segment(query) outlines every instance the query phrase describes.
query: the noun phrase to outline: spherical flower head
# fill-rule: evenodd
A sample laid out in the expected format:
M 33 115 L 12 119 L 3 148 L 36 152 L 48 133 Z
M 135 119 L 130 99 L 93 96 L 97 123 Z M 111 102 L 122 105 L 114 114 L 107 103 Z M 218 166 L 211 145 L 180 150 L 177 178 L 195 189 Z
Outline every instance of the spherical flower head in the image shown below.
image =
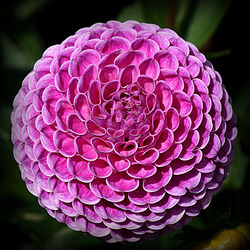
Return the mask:
M 136 241 L 143 239 L 151 239 L 162 233 L 167 233 L 180 228 L 189 222 L 209 205 L 212 197 L 221 187 L 223 181 L 228 174 L 233 157 L 233 150 L 237 133 L 235 116 L 232 109 L 231 100 L 223 84 L 219 73 L 214 70 L 212 65 L 194 45 L 185 41 L 172 30 L 155 25 L 130 21 L 123 22 L 109 21 L 78 30 L 75 35 L 69 37 L 60 44 L 48 48 L 25 79 L 14 101 L 12 117 L 12 139 L 14 146 L 14 156 L 19 165 L 21 173 L 29 191 L 38 198 L 39 204 L 47 210 L 50 215 L 75 230 L 81 231 L 109 242 Z

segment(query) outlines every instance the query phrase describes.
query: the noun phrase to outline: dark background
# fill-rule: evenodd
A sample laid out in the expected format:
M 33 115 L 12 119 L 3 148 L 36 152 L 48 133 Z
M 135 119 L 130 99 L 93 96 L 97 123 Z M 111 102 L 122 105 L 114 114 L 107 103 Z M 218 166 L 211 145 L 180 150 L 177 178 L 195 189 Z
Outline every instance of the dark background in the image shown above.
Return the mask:
M 212 0 L 208 1 L 200 0 L 160 1 L 138 0 L 101 1 L 31 0 L 14 0 L 6 1 L 5 6 L 1 7 L 0 22 L 0 77 L 1 84 L 0 97 L 0 219 L 2 244 L 14 249 L 114 249 L 118 247 L 122 249 L 180 249 L 212 237 L 221 230 L 228 228 L 234 228 L 241 223 L 250 224 L 249 180 L 250 176 L 249 166 L 250 144 L 250 115 L 249 24 L 249 9 L 246 1 L 232 0 Z M 60 43 L 67 37 L 73 34 L 80 28 L 89 26 L 97 22 L 104 22 L 117 19 L 123 21 L 127 19 L 156 23 L 163 27 L 168 27 L 177 31 L 183 38 L 194 42 L 213 64 L 215 69 L 221 74 L 224 83 L 233 101 L 233 107 L 237 115 L 239 134 L 236 148 L 235 159 L 230 171 L 230 175 L 224 183 L 222 190 L 214 198 L 208 209 L 204 211 L 192 222 L 182 230 L 170 235 L 160 237 L 154 241 L 129 244 L 107 244 L 79 232 L 75 232 L 51 218 L 38 204 L 36 198 L 29 194 L 20 176 L 17 164 L 12 155 L 12 145 L 10 139 L 10 115 L 14 97 L 21 86 L 22 80 L 32 68 L 35 61 L 41 57 L 43 51 L 49 46 Z M 199 24 L 207 25 L 208 29 L 199 28 Z M 191 32 L 194 27 L 198 24 L 197 31 Z

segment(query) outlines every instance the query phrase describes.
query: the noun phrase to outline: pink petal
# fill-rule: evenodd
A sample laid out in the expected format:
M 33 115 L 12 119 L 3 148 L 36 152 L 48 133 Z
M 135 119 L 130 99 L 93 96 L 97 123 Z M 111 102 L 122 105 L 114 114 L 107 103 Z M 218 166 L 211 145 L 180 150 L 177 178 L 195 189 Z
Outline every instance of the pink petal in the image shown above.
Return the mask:
M 180 198 L 181 197 L 177 197 L 169 195 L 164 193 L 165 195 L 161 200 L 153 204 L 150 204 L 149 209 L 153 212 L 157 213 L 161 213 L 165 211 L 166 211 L 167 208 L 169 212 L 171 208 L 172 208 L 179 202 Z
M 83 137 L 79 137 L 81 136 L 75 138 L 75 144 L 76 150 L 85 160 L 89 161 L 93 161 L 97 159 L 98 157 L 98 155 L 95 150 L 89 142 Z
M 105 178 L 111 175 L 112 171 L 112 169 L 108 162 L 102 159 L 96 159 L 95 161 L 89 162 L 89 168 L 92 173 L 97 177 L 101 178 Z
M 72 74 L 71 72 L 71 75 L 76 77 L 80 77 L 82 76 L 89 65 L 93 64 L 97 65 L 101 58 L 98 52 L 92 49 L 87 49 L 80 53 L 76 59 L 73 59 L 72 57 L 70 64 L 70 68 L 69 70 L 74 73 Z
M 119 68 L 115 65 L 111 64 L 111 65 L 104 66 L 100 71 L 99 73 L 99 77 L 100 81 L 104 83 L 116 80 L 119 72 Z
M 107 185 L 115 191 L 122 192 L 129 192 L 134 190 L 138 187 L 139 183 L 139 181 L 129 176 L 124 172 L 118 172 L 114 173 L 114 171 L 107 179 Z
M 161 167 L 168 165 L 172 160 L 177 158 L 180 154 L 182 150 L 182 145 L 180 144 L 173 144 L 168 150 L 163 153 L 161 153 L 157 161 L 156 162 L 156 166 Z
M 121 202 L 124 198 L 125 197 L 123 193 L 119 192 L 117 192 L 112 189 L 106 184 L 105 179 L 101 179 L 97 178 L 93 180 L 90 185 L 90 188 L 94 194 L 101 198 L 102 198 L 110 202 Z
M 162 168 L 158 168 L 158 169 L 155 175 L 152 176 L 143 180 L 143 188 L 148 192 L 153 192 L 157 191 L 168 184 L 172 177 L 172 169 L 168 166 L 166 166 Z
M 155 80 L 158 78 L 160 71 L 160 67 L 157 61 L 152 58 L 147 58 L 140 63 L 139 67 L 141 75 L 145 75 Z
M 115 145 L 114 149 L 117 154 L 123 157 L 127 157 L 133 155 L 137 150 L 138 146 L 136 142 L 134 141 L 130 141 L 126 142 L 117 142 Z
M 179 91 L 175 91 L 173 94 L 173 105 L 176 109 L 180 115 L 181 116 L 186 116 L 190 114 L 192 110 L 192 107 L 190 98 L 183 92 Z
M 159 136 L 159 137 L 156 142 L 155 147 L 159 152 L 160 153 L 162 153 L 169 149 L 171 145 L 172 145 L 174 141 L 174 137 L 172 131 L 166 128 L 166 129 L 163 130 Z
M 165 122 L 165 116 L 162 110 L 158 109 L 153 113 L 152 120 L 150 130 L 150 131 L 152 135 L 156 135 L 159 134 L 164 126 Z
M 154 54 L 159 50 L 159 46 L 158 45 L 155 41 L 148 39 L 139 38 L 135 40 L 131 43 L 131 48 L 134 50 L 139 50 L 143 51 L 146 55 L 148 57 L 153 57 Z
M 98 65 L 99 68 L 101 69 L 106 66 L 114 63 L 114 61 L 118 55 L 120 55 L 122 51 L 120 50 L 116 50 L 118 51 L 115 51 L 111 53 L 104 56 L 103 56 Z M 102 81 L 101 78 L 100 80 Z
M 175 108 L 171 108 L 167 111 L 166 118 L 166 124 L 168 128 L 172 131 L 176 130 L 179 124 L 180 118 L 178 112 Z
M 67 165 L 69 170 L 71 174 L 75 176 L 76 178 L 77 179 L 82 182 L 87 183 L 91 182 L 94 178 L 94 176 L 90 171 L 88 167 L 88 162 L 79 156 L 74 156 L 72 157 L 67 159 Z
M 112 81 L 108 83 L 104 86 L 102 90 L 103 92 L 103 99 L 106 100 L 110 100 L 113 96 L 119 89 L 120 88 L 120 84 L 119 81 L 115 81 L 117 80 L 113 81 Z
M 183 161 L 179 159 L 176 159 L 171 162 L 170 165 L 173 171 L 173 174 L 176 175 L 180 175 L 184 174 L 193 169 L 196 162 L 195 163 L 196 158 L 194 156 L 191 160 Z
M 160 69 L 160 74 L 158 78 L 158 80 L 163 80 L 169 86 L 171 90 L 183 90 L 184 86 L 184 83 L 182 79 L 175 71 L 168 69 L 162 69 L 161 71 Z
M 74 102 L 74 106 L 77 114 L 81 119 L 85 120 L 89 120 L 91 118 L 89 104 L 88 99 L 85 94 L 78 94 L 75 98 Z
M 79 80 L 77 88 L 80 93 L 86 93 L 89 89 L 90 85 L 93 80 L 96 80 L 98 71 L 96 66 L 92 64 L 88 66 L 82 76 Z
M 175 132 L 174 133 L 174 138 L 175 142 L 182 142 L 187 138 L 189 130 L 190 130 L 191 124 L 191 120 L 189 116 L 185 117 L 181 119 L 180 120 L 179 126 Z
M 76 152 L 76 150 L 74 146 L 74 138 L 69 135 L 68 133 L 64 133 L 59 130 L 54 133 L 53 140 L 55 145 L 64 156 L 68 157 L 72 157 Z
M 58 126 L 58 127 L 61 131 L 66 132 L 68 131 L 68 127 L 66 122 L 67 118 L 70 114 L 74 113 L 74 110 L 70 104 L 64 99 L 60 99 L 57 103 L 55 108 L 56 112 L 56 122 Z
M 97 81 L 92 81 L 91 85 L 90 83 L 89 92 L 89 99 L 92 105 L 100 104 L 101 102 L 101 86 L 99 82 Z
M 92 205 L 93 205 L 99 202 L 100 200 L 90 189 L 88 184 L 84 183 L 82 183 L 76 180 L 73 180 L 68 183 L 68 188 L 73 197 L 77 198 L 82 202 L 85 204 Z
M 128 210 L 135 213 L 140 213 L 146 211 L 148 207 L 148 205 L 144 204 L 146 205 L 136 205 L 129 200 L 129 199 L 125 197 L 126 198 L 122 201 L 117 203 L 114 203 L 114 205 L 124 210 Z
M 80 135 L 84 135 L 86 132 L 87 131 L 85 123 L 79 119 L 79 117 L 75 114 L 70 114 L 67 118 L 67 119 L 66 123 L 70 131 L 76 134 Z
M 155 89 L 155 83 L 153 79 L 147 76 L 139 76 L 137 80 L 137 82 L 140 88 L 147 94 L 148 94 L 152 93 Z
M 36 128 L 40 133 L 39 132 L 41 142 L 44 148 L 49 151 L 56 151 L 56 147 L 54 144 L 53 139 L 53 135 L 55 131 L 56 130 L 52 127 L 47 125 L 44 121 L 42 115 L 40 115 L 36 117 L 35 124 Z
M 158 158 L 159 157 L 159 153 L 157 149 L 153 148 L 150 149 L 136 153 L 135 157 L 135 161 L 139 163 L 140 164 L 149 164 L 155 162 Z
M 179 64 L 177 59 L 174 53 L 169 53 L 168 51 L 162 50 L 158 52 L 154 55 L 155 60 L 159 63 L 161 69 L 169 69 L 175 71 L 178 69 Z
M 120 79 L 121 86 L 124 87 L 135 82 L 136 82 L 137 79 L 139 75 L 139 70 L 137 66 L 135 65 L 128 65 L 128 66 L 124 68 L 121 72 Z
M 146 108 L 145 112 L 148 114 L 152 112 L 155 108 L 157 103 L 157 98 L 155 94 L 151 93 L 147 95 L 146 100 Z
M 65 182 L 69 181 L 74 178 L 73 177 L 73 176 L 69 171 L 67 167 L 67 162 L 66 164 L 67 159 L 59 153 L 49 153 L 47 157 L 47 162 L 49 167 L 54 171 L 55 171 L 56 176 L 61 180 Z
M 201 99 L 198 94 L 194 94 L 191 98 L 191 100 L 193 107 L 191 114 L 190 112 L 190 117 L 192 121 L 192 125 L 191 127 L 196 130 L 202 121 L 203 116 L 202 114 L 203 104 Z
M 104 54 L 109 54 L 113 52 L 122 49 L 120 50 L 126 51 L 130 48 L 130 44 L 128 40 L 124 38 L 120 37 L 113 37 L 110 39 L 106 40 L 102 40 L 96 44 L 96 50 Z
M 56 113 L 55 109 L 56 103 L 61 96 L 61 95 L 58 91 L 54 86 L 48 86 L 44 91 L 42 97 L 44 104 L 42 108 L 42 113 L 45 123 L 50 124 L 51 124 L 55 121 Z
M 139 179 L 143 178 L 147 178 L 154 175 L 155 174 L 157 170 L 155 166 L 152 164 L 132 164 L 128 169 L 127 171 L 128 175 L 134 178 L 138 178 Z
M 62 64 L 58 72 L 55 76 L 55 84 L 56 88 L 60 91 L 66 91 L 68 89 L 69 83 L 69 82 L 71 78 L 68 72 L 69 62 L 66 62 Z
M 194 169 L 193 170 L 182 175 L 176 176 L 165 186 L 165 189 L 168 194 L 175 196 L 180 196 L 184 195 L 187 191 L 187 190 L 191 190 L 196 187 L 197 187 L 200 182 L 201 178 L 201 173 Z
M 120 68 L 124 68 L 129 65 L 137 65 L 145 58 L 145 54 L 143 52 L 139 51 L 131 51 L 123 53 L 122 54 L 118 56 L 115 60 L 115 64 Z
M 110 219 L 115 222 L 122 222 L 126 220 L 126 217 L 123 211 L 120 209 L 114 206 L 112 203 L 104 201 L 102 201 L 97 204 L 96 204 L 94 208 L 97 214 L 104 219 Z
M 161 110 L 163 111 L 167 111 L 170 107 L 172 103 L 172 96 L 171 91 L 167 84 L 163 81 L 159 81 L 157 84 L 156 89 L 156 95 L 160 105 Z
M 78 79 L 76 78 L 72 78 L 69 83 L 69 86 L 67 90 L 67 99 L 70 104 L 73 104 L 74 103 L 74 99 L 77 94 L 78 94 L 77 87 L 78 83 Z
M 88 120 L 86 123 L 86 127 L 89 133 L 90 133 L 95 136 L 103 136 L 106 132 L 106 130 L 102 127 L 101 127 L 98 125 L 92 120 Z
M 104 140 L 100 138 L 94 137 L 91 141 L 91 143 L 95 149 L 101 153 L 108 153 L 112 152 L 113 148 L 113 144 L 111 142 Z
M 67 203 L 67 202 L 71 202 L 75 199 L 74 198 L 69 191 L 69 190 L 66 183 L 62 181 L 61 181 L 54 176 L 48 180 L 49 184 L 50 187 L 53 191 L 56 197 L 60 200 Z
M 148 192 L 144 190 L 140 185 L 139 188 L 134 191 L 128 193 L 128 197 L 131 202 L 137 205 L 152 204 L 156 203 L 162 199 L 163 198 L 165 194 L 164 189 L 161 189 L 155 192 Z
M 127 170 L 130 166 L 130 161 L 126 159 L 125 159 L 118 155 L 113 153 L 112 153 L 108 155 L 108 160 L 110 163 L 110 164 L 114 169 L 118 171 L 122 171 Z

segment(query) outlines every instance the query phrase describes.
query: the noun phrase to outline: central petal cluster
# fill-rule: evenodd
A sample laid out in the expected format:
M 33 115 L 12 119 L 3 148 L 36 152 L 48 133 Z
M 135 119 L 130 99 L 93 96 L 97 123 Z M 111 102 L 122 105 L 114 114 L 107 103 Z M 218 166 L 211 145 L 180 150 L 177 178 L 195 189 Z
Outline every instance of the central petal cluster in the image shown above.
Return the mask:
M 21 88 L 14 101 L 14 109 L 12 115 L 12 139 L 14 146 L 14 154 L 29 191 L 37 197 L 41 206 L 47 209 L 49 214 L 73 229 L 82 231 L 110 242 L 123 241 L 135 241 L 154 237 L 160 233 L 166 233 L 179 228 L 188 222 L 210 203 L 212 197 L 220 188 L 228 173 L 229 166 L 233 158 L 233 147 L 237 133 L 235 116 L 232 109 L 231 101 L 222 83 L 220 75 L 193 44 L 185 41 L 170 29 L 162 29 L 156 25 L 128 21 L 123 23 L 112 21 L 81 29 L 60 44 L 48 48 L 34 66 L 33 70 L 24 80 Z

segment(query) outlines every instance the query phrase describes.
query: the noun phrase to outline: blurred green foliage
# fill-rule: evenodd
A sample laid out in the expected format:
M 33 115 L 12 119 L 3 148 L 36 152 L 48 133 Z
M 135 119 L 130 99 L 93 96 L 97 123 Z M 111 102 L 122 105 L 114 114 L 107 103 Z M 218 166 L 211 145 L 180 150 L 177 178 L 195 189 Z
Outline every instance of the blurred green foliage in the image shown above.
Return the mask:
M 6 2 L 1 15 L 0 45 L 1 61 L 0 134 L 0 152 L 1 156 L 0 171 L 0 195 L 1 199 L 0 214 L 0 221 L 3 226 L 2 242 L 8 244 L 8 248 L 27 250 L 36 249 L 56 250 L 93 249 L 135 249 L 139 250 L 156 249 L 185 249 L 194 243 L 213 236 L 219 229 L 234 226 L 242 222 L 250 224 L 249 182 L 250 128 L 250 77 L 247 73 L 247 64 L 243 63 L 243 58 L 250 58 L 242 48 L 242 43 L 247 44 L 247 32 L 245 35 L 247 19 L 247 8 L 241 1 L 231 0 L 161 0 L 157 1 L 145 0 L 90 2 L 88 8 L 83 1 L 50 0 L 14 0 Z M 168 235 L 164 235 L 152 241 L 135 243 L 107 244 L 80 232 L 76 232 L 59 223 L 48 215 L 37 203 L 37 199 L 28 192 L 21 178 L 18 166 L 12 155 L 12 146 L 10 138 L 12 102 L 21 84 L 22 79 L 32 68 L 34 63 L 42 54 L 46 47 L 60 42 L 79 28 L 101 21 L 105 22 L 111 19 L 116 19 L 122 21 L 133 19 L 143 22 L 149 22 L 174 29 L 185 39 L 194 43 L 212 62 L 217 70 L 221 73 L 223 80 L 233 100 L 233 104 L 238 120 L 239 134 L 235 152 L 235 159 L 230 170 L 230 175 L 224 183 L 223 188 L 213 199 L 211 205 L 189 224 L 182 229 Z M 239 34 L 245 36 L 243 40 Z

